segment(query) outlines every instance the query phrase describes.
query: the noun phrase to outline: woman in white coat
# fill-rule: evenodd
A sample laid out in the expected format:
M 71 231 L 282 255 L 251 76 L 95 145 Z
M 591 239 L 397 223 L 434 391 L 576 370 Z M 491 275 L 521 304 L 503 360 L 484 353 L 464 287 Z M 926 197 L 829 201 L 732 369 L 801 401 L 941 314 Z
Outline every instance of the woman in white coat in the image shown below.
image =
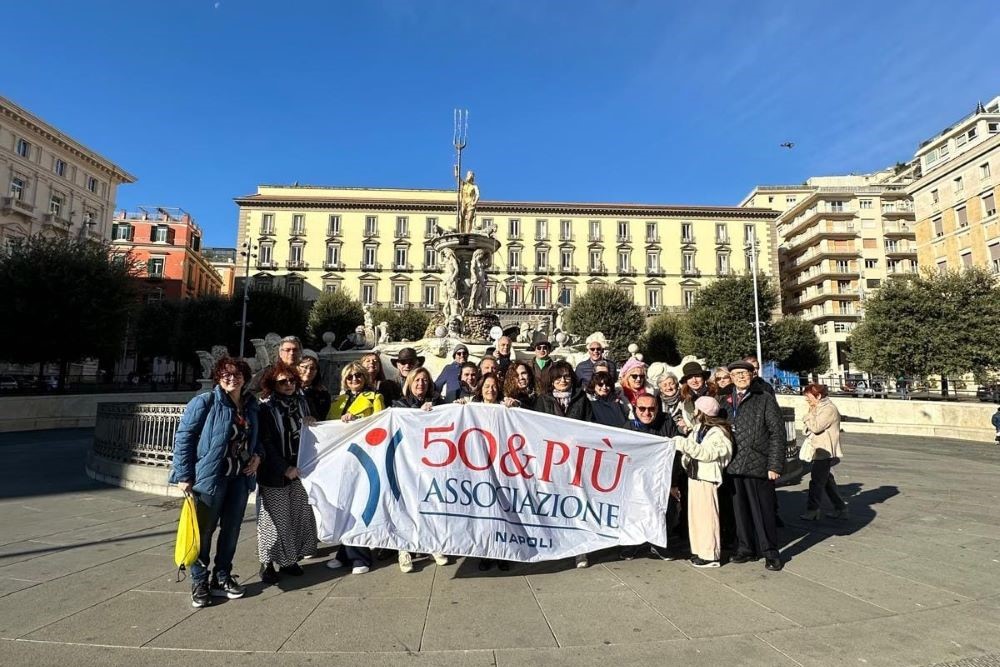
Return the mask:
M 817 520 L 822 517 L 821 502 L 824 494 L 829 498 L 834 508 L 833 518 L 844 519 L 848 518 L 848 510 L 845 502 L 839 494 L 831 468 L 838 463 L 842 455 L 840 440 L 840 427 L 841 417 L 839 411 L 828 397 L 827 386 L 818 384 L 810 384 L 802 391 L 809 407 L 804 420 L 808 438 L 808 444 L 803 446 L 812 449 L 812 468 L 808 493 L 807 510 L 800 518 L 811 521 Z
M 684 454 L 681 462 L 689 478 L 688 487 L 688 526 L 692 565 L 700 568 L 719 567 L 721 551 L 718 488 L 722 481 L 722 472 L 729 463 L 732 456 L 732 443 L 729 425 L 725 418 L 720 416 L 720 406 L 716 399 L 710 396 L 701 396 L 694 401 L 693 429 L 686 437 L 674 439 L 677 449 Z

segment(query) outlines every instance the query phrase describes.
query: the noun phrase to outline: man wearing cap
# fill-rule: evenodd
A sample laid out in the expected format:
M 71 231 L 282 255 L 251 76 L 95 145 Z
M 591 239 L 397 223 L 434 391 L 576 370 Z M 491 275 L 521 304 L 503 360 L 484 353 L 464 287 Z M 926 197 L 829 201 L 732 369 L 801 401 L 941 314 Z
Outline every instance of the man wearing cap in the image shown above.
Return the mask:
M 602 362 L 607 366 L 607 370 L 611 374 L 614 381 L 617 381 L 617 368 L 611 360 L 605 359 L 603 355 L 607 347 L 607 342 L 602 332 L 595 332 L 586 338 L 588 358 L 578 364 L 575 371 L 581 385 L 586 386 L 590 381 L 595 371 L 595 364 Z
M 460 344 L 453 349 L 453 361 L 444 367 L 435 382 L 435 386 L 440 396 L 448 396 L 457 391 L 460 387 L 460 370 L 462 365 L 469 360 L 469 351 L 466 345 Z
M 551 348 L 549 341 L 543 339 L 536 342 L 533 347 L 535 356 L 531 366 L 535 376 L 541 383 L 543 374 L 546 368 L 552 361 L 549 355 Z
M 732 478 L 734 489 L 733 503 L 738 543 L 736 552 L 729 561 L 743 564 L 764 557 L 766 570 L 777 571 L 782 569 L 775 518 L 776 495 L 774 485 L 783 470 L 785 457 L 785 428 L 781 411 L 774 397 L 762 389 L 751 387 L 754 371 L 753 364 L 741 360 L 728 365 L 735 389 L 722 405 L 728 414 L 732 430 L 734 453 L 726 471 Z

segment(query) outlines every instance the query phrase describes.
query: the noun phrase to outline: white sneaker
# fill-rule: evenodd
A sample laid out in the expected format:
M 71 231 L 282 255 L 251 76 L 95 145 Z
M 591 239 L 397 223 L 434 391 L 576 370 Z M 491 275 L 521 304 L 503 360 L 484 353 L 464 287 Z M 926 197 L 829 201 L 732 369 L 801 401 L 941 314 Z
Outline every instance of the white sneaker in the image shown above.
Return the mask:
M 344 567 L 344 563 L 343 563 L 335 558 L 326 561 L 326 568 L 333 570 L 339 569 Z
M 582 554 L 575 557 L 575 568 L 587 568 L 589 565 L 588 557 L 586 554 Z
M 449 564 L 449 560 L 447 556 L 442 554 L 431 554 L 436 564 L 440 566 L 445 566 Z
M 357 566 L 352 569 L 352 574 L 357 575 L 362 575 L 368 573 L 370 570 L 370 568 L 366 566 Z
M 412 559 L 410 552 L 400 551 L 398 554 L 398 562 L 400 570 L 404 573 L 408 573 L 413 570 Z

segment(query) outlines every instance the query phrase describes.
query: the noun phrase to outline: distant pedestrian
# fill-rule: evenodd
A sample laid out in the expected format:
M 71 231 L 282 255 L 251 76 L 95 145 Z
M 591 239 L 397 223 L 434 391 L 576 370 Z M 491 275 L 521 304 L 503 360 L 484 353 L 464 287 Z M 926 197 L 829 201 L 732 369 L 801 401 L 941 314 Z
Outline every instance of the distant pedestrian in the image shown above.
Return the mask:
M 1000 446 L 1000 408 L 999 406 L 997 412 L 993 414 L 991 421 L 996 431 L 996 444 Z
M 808 446 L 812 451 L 812 462 L 811 475 L 808 493 L 807 510 L 800 518 L 811 521 L 819 519 L 822 515 L 821 505 L 823 494 L 828 497 L 834 508 L 833 518 L 844 519 L 848 518 L 848 506 L 839 494 L 831 468 L 839 463 L 842 453 L 840 442 L 841 416 L 837 408 L 828 397 L 828 387 L 820 384 L 810 384 L 802 391 L 809 408 L 804 419 L 808 441 Z
M 762 377 L 760 375 L 760 363 L 758 359 L 755 355 L 748 355 L 743 358 L 743 361 L 750 363 L 753 367 L 754 376 L 752 382 L 753 386 L 769 393 L 773 396 L 776 393 L 774 387 Z

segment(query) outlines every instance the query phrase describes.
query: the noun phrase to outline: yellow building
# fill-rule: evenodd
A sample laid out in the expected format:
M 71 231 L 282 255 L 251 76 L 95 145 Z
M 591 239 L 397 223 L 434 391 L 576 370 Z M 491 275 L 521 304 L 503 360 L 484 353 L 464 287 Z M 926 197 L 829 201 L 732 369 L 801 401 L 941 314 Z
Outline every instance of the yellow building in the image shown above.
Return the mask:
M 803 186 L 759 186 L 743 200 L 742 205 L 772 208 L 780 213 L 776 221 L 783 313 L 811 321 L 820 340 L 827 345 L 830 362 L 829 373 L 850 371 L 847 338 L 863 314 L 863 299 L 889 278 L 913 275 L 917 270 L 913 207 L 904 185 L 912 179 L 912 166 L 902 166 L 873 174 L 809 178 Z
M 7 182 L 0 201 L 0 242 L 39 234 L 51 236 L 57 235 L 109 240 L 116 199 L 116 188 L 121 184 L 136 182 L 134 176 L 9 100 L 0 96 L 0 170 Z
M 973 266 L 989 267 L 996 273 L 1000 273 L 1000 219 L 997 214 L 997 204 L 1000 194 L 1000 95 L 985 105 L 980 104 L 973 113 L 931 139 L 922 143 L 915 155 L 921 166 L 922 175 L 907 189 L 913 198 L 916 214 L 916 239 L 918 256 L 922 266 L 936 267 L 941 270 Z
M 501 247 L 491 261 L 488 304 L 512 315 L 551 313 L 558 305 L 570 305 L 592 285 L 613 285 L 628 292 L 649 315 L 689 306 L 697 290 L 718 276 L 749 270 L 748 239 L 758 238 L 760 271 L 773 276 L 778 268 L 772 211 L 751 208 L 597 203 L 482 201 L 477 207 L 477 225 L 494 230 Z M 442 293 L 438 260 L 428 242 L 440 228 L 455 227 L 456 192 L 447 190 L 388 189 L 261 185 L 256 194 L 237 198 L 239 217 L 237 248 L 249 238 L 258 246 L 252 271 L 256 288 L 272 285 L 302 299 L 314 299 L 322 291 L 348 290 L 364 303 L 439 311 Z

